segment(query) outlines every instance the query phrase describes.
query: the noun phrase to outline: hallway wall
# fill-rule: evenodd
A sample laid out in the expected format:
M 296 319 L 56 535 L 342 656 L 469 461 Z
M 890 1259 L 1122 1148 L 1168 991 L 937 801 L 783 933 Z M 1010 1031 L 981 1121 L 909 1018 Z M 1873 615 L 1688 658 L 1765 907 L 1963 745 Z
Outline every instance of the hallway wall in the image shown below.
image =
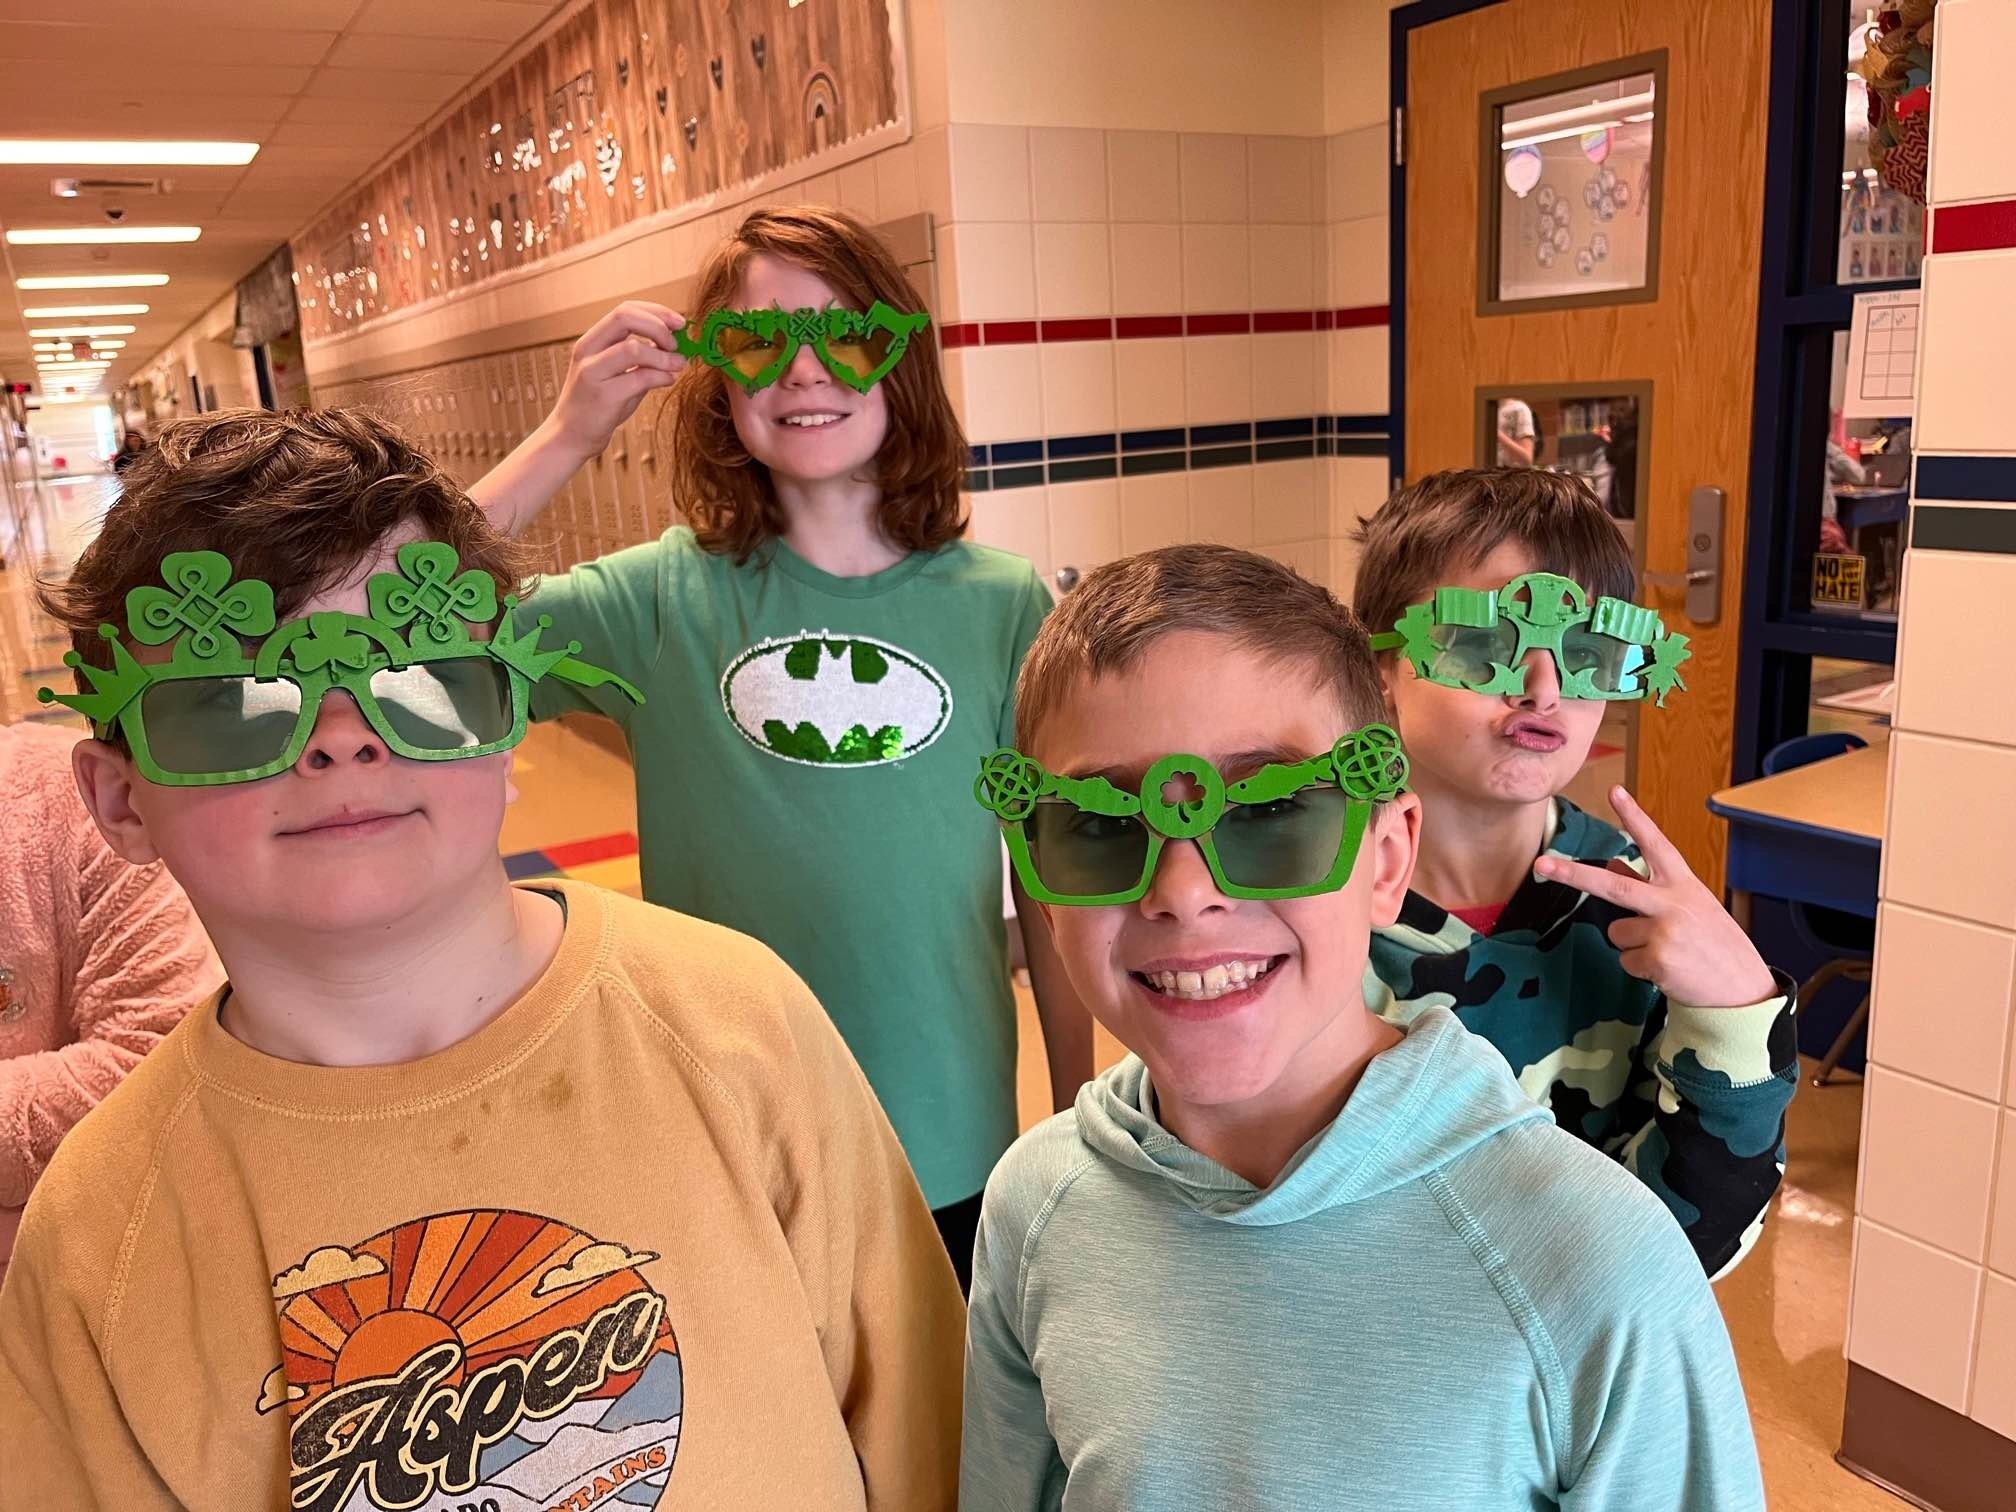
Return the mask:
M 975 538 L 1027 554 L 1046 577 L 1170 540 L 1211 539 L 1258 547 L 1317 579 L 1349 587 L 1348 526 L 1386 494 L 1386 130 L 1383 85 L 1386 7 L 1377 0 L 1278 0 L 1233 11 L 1205 0 L 1160 7 L 1150 28 L 1133 6 L 1047 3 L 1007 10 L 974 0 L 918 0 L 905 19 L 912 117 L 907 138 L 753 193 L 724 188 L 698 214 L 541 270 L 307 344 L 318 401 L 382 403 L 432 437 L 461 476 L 474 478 L 537 423 L 571 340 L 616 299 L 632 293 L 682 306 L 698 261 L 750 206 L 768 202 L 837 203 L 885 230 L 934 313 L 951 391 L 975 449 L 970 500 Z M 559 563 L 645 538 L 669 522 L 647 408 L 551 518 Z
M 2000 62 L 2016 50 L 2016 11 L 1999 0 L 1946 0 L 1938 7 L 1930 165 L 1931 232 L 1923 283 L 1910 544 L 1906 555 L 1849 1333 L 1850 1374 L 1845 1453 L 1942 1509 L 2003 1506 L 2016 1469 L 2016 1062 L 2010 1050 L 2016 988 L 2016 723 L 1997 656 L 1981 633 L 1987 615 L 2016 595 L 2016 448 L 2004 401 L 2016 342 L 2016 164 L 2005 150 L 2008 104 Z

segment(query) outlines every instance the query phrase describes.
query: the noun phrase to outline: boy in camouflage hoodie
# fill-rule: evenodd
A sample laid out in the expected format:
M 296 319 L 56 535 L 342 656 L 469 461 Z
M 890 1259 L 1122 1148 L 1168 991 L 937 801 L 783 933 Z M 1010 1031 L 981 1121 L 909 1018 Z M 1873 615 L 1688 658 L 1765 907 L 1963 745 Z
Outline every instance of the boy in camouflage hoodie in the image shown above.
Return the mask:
M 1398 492 L 1363 523 L 1355 608 L 1374 635 L 1424 814 L 1418 866 L 1397 923 L 1373 936 L 1366 1000 L 1398 1023 L 1439 1004 L 1500 1049 L 1526 1091 L 1564 1127 L 1619 1160 L 1669 1206 L 1712 1278 L 1734 1266 L 1754 1243 L 1784 1168 L 1783 1119 L 1798 1080 L 1791 981 L 1768 968 L 1747 936 L 1621 786 L 1610 794 L 1627 836 L 1560 795 L 1583 764 L 1608 700 L 1676 689 L 1686 641 L 1630 602 L 1636 580 L 1629 546 L 1593 495 L 1577 479 L 1527 468 L 1438 473 Z

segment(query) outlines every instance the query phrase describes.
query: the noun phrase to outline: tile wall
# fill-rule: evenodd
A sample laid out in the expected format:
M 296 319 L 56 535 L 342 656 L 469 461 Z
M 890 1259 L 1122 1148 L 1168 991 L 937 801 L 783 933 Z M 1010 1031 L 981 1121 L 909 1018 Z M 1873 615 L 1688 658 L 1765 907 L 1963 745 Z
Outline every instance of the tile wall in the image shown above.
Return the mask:
M 1997 627 L 2016 594 L 2016 431 L 2004 396 L 2016 341 L 2016 161 L 2006 151 L 2008 109 L 2000 61 L 2016 53 L 2016 7 L 1999 0 L 1947 0 L 1939 7 L 1933 97 L 1930 253 L 1925 266 L 1915 446 L 1918 459 L 1900 619 L 1898 679 L 1864 1124 L 1848 1351 L 1851 1360 L 2004 1436 L 2016 1440 L 2016 1056 L 2010 1047 L 2016 988 L 2016 727 Z

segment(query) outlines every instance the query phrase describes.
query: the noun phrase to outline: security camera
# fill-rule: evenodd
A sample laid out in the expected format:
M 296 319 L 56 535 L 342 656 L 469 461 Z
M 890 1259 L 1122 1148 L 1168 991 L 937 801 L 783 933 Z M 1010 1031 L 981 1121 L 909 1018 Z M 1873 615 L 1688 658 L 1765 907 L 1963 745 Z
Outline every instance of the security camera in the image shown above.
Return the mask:
M 122 221 L 127 213 L 123 206 L 107 206 L 104 213 L 107 219 L 115 223 Z

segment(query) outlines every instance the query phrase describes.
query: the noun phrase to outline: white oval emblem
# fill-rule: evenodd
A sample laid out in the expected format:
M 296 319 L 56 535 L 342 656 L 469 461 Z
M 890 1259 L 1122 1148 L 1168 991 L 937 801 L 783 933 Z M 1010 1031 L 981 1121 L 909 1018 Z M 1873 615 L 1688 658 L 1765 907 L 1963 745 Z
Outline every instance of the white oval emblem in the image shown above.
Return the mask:
M 797 635 L 767 640 L 747 648 L 732 661 L 721 678 L 721 699 L 732 724 L 753 746 L 780 759 L 814 766 L 871 766 L 909 758 L 935 742 L 948 724 L 954 701 L 949 686 L 935 670 L 915 655 L 880 639 L 807 631 Z

